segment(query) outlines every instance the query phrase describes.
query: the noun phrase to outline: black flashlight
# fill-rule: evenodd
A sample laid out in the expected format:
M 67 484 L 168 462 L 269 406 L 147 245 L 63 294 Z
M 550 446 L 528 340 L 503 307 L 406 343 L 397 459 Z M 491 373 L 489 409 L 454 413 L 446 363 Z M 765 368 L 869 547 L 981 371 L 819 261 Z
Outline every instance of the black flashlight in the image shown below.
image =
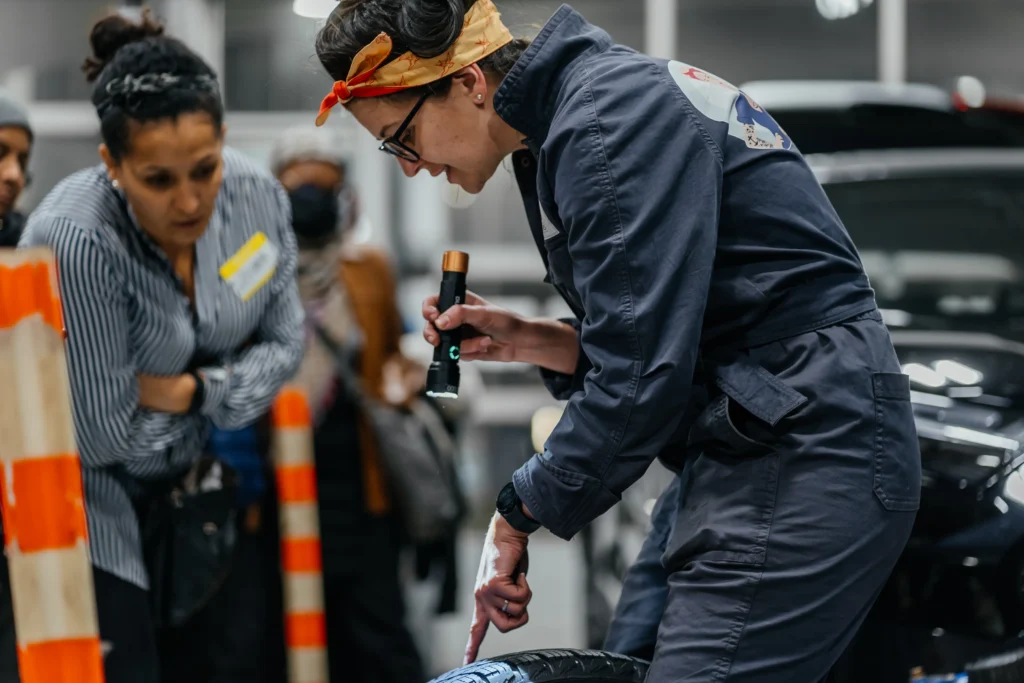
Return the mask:
M 461 327 L 448 330 L 439 330 L 440 342 L 434 351 L 433 360 L 428 371 L 426 392 L 428 396 L 440 398 L 458 398 L 460 378 L 459 363 L 462 332 Z M 466 277 L 468 269 L 469 254 L 458 251 L 448 251 L 444 253 L 442 264 L 442 277 L 438 305 L 439 312 L 443 313 L 452 306 L 464 303 L 466 295 Z

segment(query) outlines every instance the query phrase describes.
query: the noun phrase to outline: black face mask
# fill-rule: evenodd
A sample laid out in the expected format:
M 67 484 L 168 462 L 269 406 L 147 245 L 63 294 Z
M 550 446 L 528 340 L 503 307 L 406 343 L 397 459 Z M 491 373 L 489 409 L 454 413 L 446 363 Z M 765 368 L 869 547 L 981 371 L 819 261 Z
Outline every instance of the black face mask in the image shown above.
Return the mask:
M 335 235 L 339 227 L 339 203 L 337 194 L 334 190 L 320 188 L 309 184 L 301 186 L 289 193 L 293 215 L 292 222 L 297 238 L 302 241 L 313 242 L 323 241 Z

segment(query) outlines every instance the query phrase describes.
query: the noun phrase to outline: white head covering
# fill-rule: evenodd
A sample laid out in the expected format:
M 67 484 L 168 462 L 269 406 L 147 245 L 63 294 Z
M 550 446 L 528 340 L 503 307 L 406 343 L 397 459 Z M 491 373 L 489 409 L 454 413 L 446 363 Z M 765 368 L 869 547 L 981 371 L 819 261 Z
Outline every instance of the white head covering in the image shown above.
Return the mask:
M 271 171 L 278 176 L 288 165 L 302 161 L 317 161 L 332 164 L 345 171 L 347 164 L 344 146 L 340 136 L 333 129 L 308 126 L 299 126 L 287 130 L 276 140 L 270 155 Z

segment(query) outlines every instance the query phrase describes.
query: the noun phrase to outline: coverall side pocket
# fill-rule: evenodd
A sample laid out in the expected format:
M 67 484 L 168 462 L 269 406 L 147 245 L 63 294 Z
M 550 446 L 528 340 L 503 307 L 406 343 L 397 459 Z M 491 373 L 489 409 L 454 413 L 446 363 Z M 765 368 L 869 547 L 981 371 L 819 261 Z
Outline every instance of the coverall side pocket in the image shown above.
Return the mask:
M 874 373 L 873 378 L 875 421 L 874 468 L 873 490 L 883 506 L 890 511 L 917 511 L 920 505 L 921 485 L 920 453 L 910 396 L 909 377 L 898 373 Z
M 776 501 L 780 458 L 776 444 L 778 436 L 772 428 L 807 399 L 758 366 L 744 365 L 715 369 L 716 382 L 721 390 L 696 420 L 691 430 L 688 449 L 700 453 L 688 462 L 683 474 L 686 489 L 663 561 L 667 569 L 674 571 L 693 561 L 712 561 L 754 566 L 763 564 Z

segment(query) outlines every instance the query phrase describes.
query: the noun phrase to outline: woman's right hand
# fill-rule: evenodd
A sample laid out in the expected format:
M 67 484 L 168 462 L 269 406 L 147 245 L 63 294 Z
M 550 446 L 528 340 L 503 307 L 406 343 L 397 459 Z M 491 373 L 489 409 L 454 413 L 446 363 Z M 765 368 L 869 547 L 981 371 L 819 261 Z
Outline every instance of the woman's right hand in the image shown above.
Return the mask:
M 453 329 L 465 325 L 460 350 L 461 360 L 485 360 L 507 362 L 519 360 L 517 354 L 528 332 L 529 323 L 519 315 L 507 310 L 493 305 L 471 292 L 466 293 L 466 303 L 452 306 L 442 316 L 437 308 L 438 296 L 434 294 L 423 301 L 422 314 L 426 322 L 423 333 L 424 339 L 435 347 L 441 342 L 438 330 Z

